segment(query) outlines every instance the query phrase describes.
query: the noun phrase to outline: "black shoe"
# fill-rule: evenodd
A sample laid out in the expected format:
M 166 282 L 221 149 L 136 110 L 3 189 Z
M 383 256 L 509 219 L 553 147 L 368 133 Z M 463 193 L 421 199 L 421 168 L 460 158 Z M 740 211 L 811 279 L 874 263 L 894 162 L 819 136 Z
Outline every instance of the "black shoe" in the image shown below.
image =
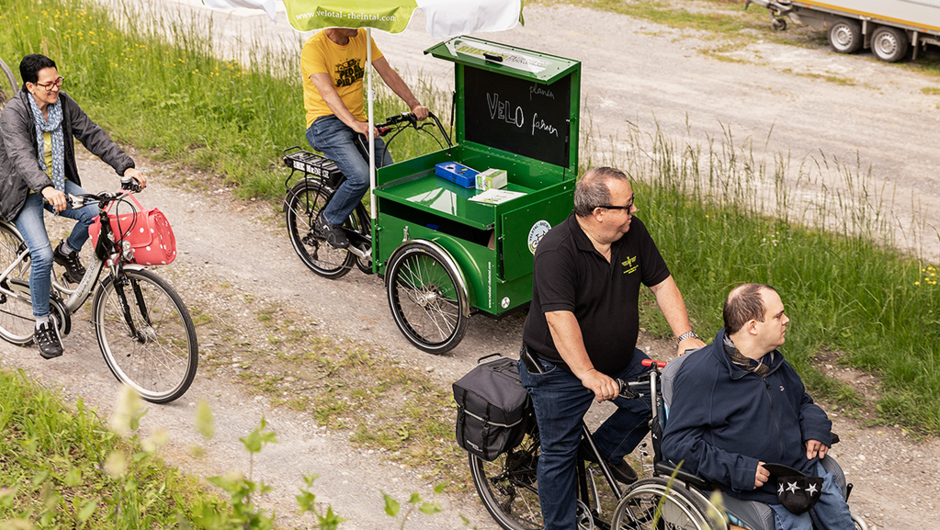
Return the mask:
M 66 268 L 66 277 L 70 283 L 80 283 L 87 270 L 82 265 L 79 258 L 78 252 L 73 252 L 67 255 L 62 252 L 62 248 L 65 243 L 64 241 L 58 245 L 54 251 L 54 262 Z
M 607 465 L 616 480 L 624 484 L 632 484 L 638 480 L 638 476 L 636 472 L 625 460 L 621 459 L 620 463 L 607 462 Z M 587 445 L 583 439 L 580 448 L 579 446 L 578 457 L 596 464 L 598 463 L 597 456 Z
M 345 249 L 349 247 L 349 242 L 342 228 L 334 225 L 325 220 L 324 216 L 322 214 L 317 217 L 315 224 L 315 228 L 326 240 L 332 247 L 339 249 Z
M 58 332 L 54 318 L 50 316 L 49 320 L 45 323 L 40 325 L 35 332 L 35 339 L 39 347 L 40 355 L 45 359 L 51 359 L 61 356 L 63 352 L 63 347 Z

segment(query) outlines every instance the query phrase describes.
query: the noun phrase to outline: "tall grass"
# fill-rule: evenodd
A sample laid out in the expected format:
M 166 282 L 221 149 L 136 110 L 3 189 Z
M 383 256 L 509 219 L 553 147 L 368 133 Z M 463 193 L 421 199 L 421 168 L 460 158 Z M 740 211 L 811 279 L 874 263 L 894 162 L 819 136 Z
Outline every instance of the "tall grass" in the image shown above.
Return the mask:
M 119 529 L 192 527 L 203 512 L 226 515 L 233 511 L 224 502 L 202 490 L 195 479 L 166 466 L 148 449 L 137 440 L 123 438 L 108 430 L 98 416 L 79 399 L 74 408 L 65 406 L 59 398 L 28 379 L 22 371 L 16 373 L 0 370 L 0 463 L 0 528 L 74 528 Z
M 634 177 L 640 217 L 645 220 L 676 277 L 699 329 L 713 335 L 721 326 L 721 305 L 730 288 L 744 282 L 762 282 L 777 287 L 792 319 L 783 352 L 816 390 L 832 398 L 856 402 L 859 398 L 826 378 L 815 368 L 822 363 L 842 363 L 878 374 L 884 384 L 876 406 L 882 418 L 933 433 L 940 431 L 940 304 L 937 267 L 891 248 L 894 235 L 887 191 L 876 187 L 870 174 L 859 167 L 821 156 L 806 159 L 794 169 L 785 155 L 769 163 L 755 155 L 749 145 L 736 146 L 730 132 L 702 147 L 688 140 L 669 139 L 659 132 L 646 135 L 635 129 L 616 162 Z M 665 332 L 665 321 L 653 319 L 648 325 Z M 836 177 L 838 186 L 825 179 Z

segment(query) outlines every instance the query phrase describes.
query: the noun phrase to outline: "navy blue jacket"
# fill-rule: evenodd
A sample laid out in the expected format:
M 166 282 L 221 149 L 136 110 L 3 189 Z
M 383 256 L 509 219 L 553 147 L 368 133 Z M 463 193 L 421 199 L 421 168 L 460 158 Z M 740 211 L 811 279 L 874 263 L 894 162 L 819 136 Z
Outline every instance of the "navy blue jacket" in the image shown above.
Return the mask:
M 806 392 L 799 376 L 779 352 L 775 352 L 769 373 L 763 378 L 732 363 L 723 348 L 724 328 L 710 345 L 688 356 L 675 374 L 672 401 L 662 443 L 663 456 L 676 463 L 683 461 L 682 469 L 696 474 L 723 487 L 727 494 L 742 499 L 779 505 L 773 479 L 756 491 L 753 486 L 758 462 L 785 464 L 813 476 L 817 459 L 807 460 L 804 442 L 813 438 L 831 447 L 831 422 Z

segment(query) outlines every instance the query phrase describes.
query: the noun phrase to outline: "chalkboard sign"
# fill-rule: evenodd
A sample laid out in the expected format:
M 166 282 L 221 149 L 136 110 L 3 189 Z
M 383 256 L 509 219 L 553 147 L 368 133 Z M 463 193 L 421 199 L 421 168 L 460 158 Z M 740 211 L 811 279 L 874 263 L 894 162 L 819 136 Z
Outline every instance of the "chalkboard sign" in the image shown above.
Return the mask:
M 569 167 L 570 98 L 571 82 L 570 74 L 549 85 L 465 66 L 465 138 L 470 141 L 563 167 Z

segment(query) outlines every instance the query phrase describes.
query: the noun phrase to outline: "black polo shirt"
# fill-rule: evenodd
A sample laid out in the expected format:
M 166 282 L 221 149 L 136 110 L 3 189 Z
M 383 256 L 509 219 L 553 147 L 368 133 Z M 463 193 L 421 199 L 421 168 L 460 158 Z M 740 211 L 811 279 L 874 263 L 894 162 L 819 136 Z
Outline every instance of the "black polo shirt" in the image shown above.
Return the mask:
M 539 242 L 534 258 L 533 275 L 533 297 L 524 327 L 523 340 L 540 358 L 568 369 L 554 345 L 545 316 L 546 312 L 563 310 L 572 312 L 579 323 L 586 349 L 596 369 L 612 376 L 628 365 L 635 349 L 639 329 L 638 302 L 640 285 L 654 286 L 669 278 L 670 272 L 644 224 L 634 215 L 628 232 L 611 246 L 611 259 L 609 263 L 595 248 L 572 213 L 565 221 L 551 229 Z

